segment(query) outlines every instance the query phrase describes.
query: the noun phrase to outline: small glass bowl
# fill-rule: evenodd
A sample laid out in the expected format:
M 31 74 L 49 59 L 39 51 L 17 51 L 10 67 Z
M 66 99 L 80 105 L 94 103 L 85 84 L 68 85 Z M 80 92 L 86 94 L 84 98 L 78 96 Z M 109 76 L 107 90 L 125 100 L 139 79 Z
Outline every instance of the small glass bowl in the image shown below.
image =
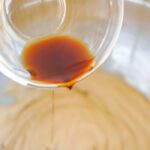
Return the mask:
M 74 37 L 86 43 L 91 52 L 95 57 L 95 62 L 94 67 L 81 77 L 76 80 L 77 82 L 86 77 L 99 67 L 106 59 L 110 54 L 120 32 L 121 27 L 123 19 L 124 0 L 120 0 L 68 0 L 70 1 L 64 0 L 23 0 L 1 0 L 0 5 L 0 66 L 1 72 L 10 78 L 19 83 L 28 86 L 40 88 L 54 88 L 59 87 L 64 85 L 54 84 L 49 84 L 41 83 L 31 80 L 29 72 L 23 67 L 21 58 L 23 49 L 24 47 L 29 41 L 46 36 L 63 35 L 69 35 Z

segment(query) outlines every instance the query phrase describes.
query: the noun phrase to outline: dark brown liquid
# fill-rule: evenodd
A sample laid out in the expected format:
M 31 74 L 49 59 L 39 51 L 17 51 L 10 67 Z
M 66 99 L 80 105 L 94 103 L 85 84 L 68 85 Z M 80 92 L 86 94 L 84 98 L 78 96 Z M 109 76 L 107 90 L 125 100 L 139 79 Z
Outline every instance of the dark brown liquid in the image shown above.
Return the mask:
M 94 56 L 91 55 L 87 47 L 83 44 L 77 40 L 71 37 L 67 36 L 58 36 L 54 37 L 51 37 L 45 38 L 38 40 L 36 40 L 28 44 L 24 49 L 22 57 L 24 68 L 29 71 L 31 75 L 31 79 L 40 82 L 50 84 L 57 84 L 66 86 L 70 87 L 75 83 L 76 79 L 80 77 L 90 70 L 93 66 L 94 62 Z

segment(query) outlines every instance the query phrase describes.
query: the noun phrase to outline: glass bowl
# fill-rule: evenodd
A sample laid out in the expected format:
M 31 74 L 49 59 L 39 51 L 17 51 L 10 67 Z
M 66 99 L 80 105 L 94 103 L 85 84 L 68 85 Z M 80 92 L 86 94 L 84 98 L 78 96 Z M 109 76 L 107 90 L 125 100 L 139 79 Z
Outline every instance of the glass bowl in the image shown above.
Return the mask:
M 42 88 L 55 88 L 63 85 L 55 84 L 49 84 L 41 83 L 31 80 L 29 72 L 23 67 L 21 58 L 23 49 L 26 44 L 31 40 L 40 38 L 45 36 L 62 35 L 69 35 L 74 37 L 84 42 L 88 47 L 91 52 L 95 57 L 95 62 L 94 67 L 81 77 L 75 80 L 76 83 L 90 74 L 95 70 L 104 62 L 111 52 L 120 32 L 121 27 L 123 18 L 123 0 L 69 0 L 35 0 L 1 0 L 0 9 L 0 66 L 1 72 L 10 78 L 19 83 L 28 86 Z

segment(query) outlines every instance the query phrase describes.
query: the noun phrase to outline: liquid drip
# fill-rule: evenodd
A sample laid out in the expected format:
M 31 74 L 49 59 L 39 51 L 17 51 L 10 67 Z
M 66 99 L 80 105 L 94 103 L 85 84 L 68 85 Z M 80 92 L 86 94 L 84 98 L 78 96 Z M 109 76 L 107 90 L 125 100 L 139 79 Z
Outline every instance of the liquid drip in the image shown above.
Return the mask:
M 50 122 L 51 126 L 51 145 L 50 149 L 52 150 L 56 150 L 55 143 L 54 142 L 55 128 L 55 94 L 54 90 L 52 90 L 51 103 L 51 124 Z

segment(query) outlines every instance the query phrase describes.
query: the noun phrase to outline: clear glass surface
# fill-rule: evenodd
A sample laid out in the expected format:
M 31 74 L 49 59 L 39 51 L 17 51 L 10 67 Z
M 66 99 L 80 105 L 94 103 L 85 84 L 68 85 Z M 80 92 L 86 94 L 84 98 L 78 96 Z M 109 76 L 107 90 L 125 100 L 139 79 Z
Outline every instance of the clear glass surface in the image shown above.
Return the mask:
M 24 68 L 22 64 L 21 57 L 22 52 L 25 45 L 30 41 L 34 39 L 39 38 L 46 36 L 57 35 L 70 35 L 78 39 L 79 39 L 87 44 L 91 52 L 95 57 L 95 63 L 93 69 L 88 72 L 76 81 L 76 82 L 84 78 L 91 73 L 96 69 L 104 62 L 111 52 L 114 45 L 116 41 L 120 31 L 123 17 L 123 0 L 69 0 L 5 0 L 1 0 L 0 3 L 0 65 L 1 72 L 10 78 L 24 85 L 35 87 L 44 88 L 52 88 L 60 86 L 55 84 L 47 84 L 39 83 L 30 79 L 30 75 Z

